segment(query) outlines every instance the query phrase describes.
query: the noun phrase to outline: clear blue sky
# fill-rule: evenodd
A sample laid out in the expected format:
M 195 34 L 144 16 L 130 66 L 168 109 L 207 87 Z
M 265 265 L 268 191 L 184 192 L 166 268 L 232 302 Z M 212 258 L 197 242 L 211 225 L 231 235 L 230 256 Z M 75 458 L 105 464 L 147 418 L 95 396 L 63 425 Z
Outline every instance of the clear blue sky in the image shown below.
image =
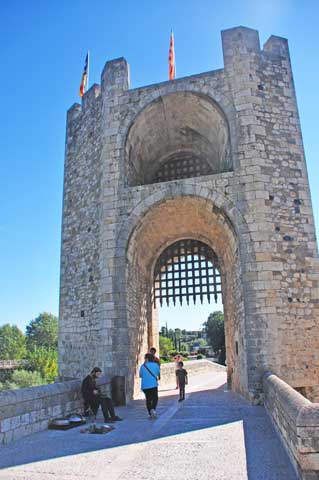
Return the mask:
M 100 83 L 100 74 L 106 61 L 123 55 L 131 65 L 131 88 L 166 80 L 168 69 L 167 61 L 170 29 L 174 29 L 177 73 L 179 77 L 223 67 L 220 30 L 242 25 L 259 30 L 261 45 L 273 34 L 288 38 L 293 68 L 316 221 L 318 226 L 319 204 L 318 165 L 319 139 L 317 116 L 319 104 L 319 2 L 312 0 L 270 0 L 259 2 L 255 0 L 222 1 L 204 0 L 118 1 L 58 0 L 52 2 L 40 0 L 17 0 L 13 2 L 2 2 L 0 20 L 1 70 L 0 161 L 0 325 L 9 322 L 22 328 L 43 310 L 58 314 L 60 235 L 66 110 L 75 102 L 79 102 L 78 89 L 87 48 L 91 51 L 90 83 Z M 206 319 L 207 311 L 187 317 L 187 312 L 175 310 L 169 317 L 169 325 L 195 328 Z M 160 320 L 167 321 L 163 313 Z

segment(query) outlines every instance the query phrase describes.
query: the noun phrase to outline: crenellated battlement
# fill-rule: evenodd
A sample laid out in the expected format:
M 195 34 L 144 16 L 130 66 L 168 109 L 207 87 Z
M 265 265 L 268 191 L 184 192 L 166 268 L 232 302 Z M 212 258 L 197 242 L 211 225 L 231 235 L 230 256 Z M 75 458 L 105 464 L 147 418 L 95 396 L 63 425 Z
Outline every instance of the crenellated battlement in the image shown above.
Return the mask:
M 124 57 L 117 58 L 106 62 L 101 75 L 101 85 L 95 84 L 84 94 L 81 105 L 77 103 L 72 106 L 68 112 L 68 120 L 74 120 L 83 110 L 90 109 L 100 95 L 103 97 L 111 97 L 122 95 L 125 91 L 132 91 L 155 88 L 162 85 L 172 86 L 187 80 L 199 80 L 201 76 L 218 75 L 240 69 L 243 64 L 247 65 L 247 60 L 257 65 L 261 56 L 268 61 L 277 60 L 279 56 L 289 59 L 289 51 L 287 39 L 273 35 L 265 42 L 262 51 L 260 47 L 259 33 L 255 30 L 244 26 L 240 26 L 224 30 L 221 32 L 224 63 L 224 68 L 192 75 L 185 77 L 178 78 L 172 81 L 165 81 L 150 85 L 135 88 L 130 90 L 130 68 L 128 63 Z M 245 67 L 245 74 L 249 70 Z
M 265 43 L 263 49 L 264 52 L 271 55 L 276 56 L 287 57 L 291 56 L 289 54 L 288 40 L 285 38 L 277 36 L 272 35 Z

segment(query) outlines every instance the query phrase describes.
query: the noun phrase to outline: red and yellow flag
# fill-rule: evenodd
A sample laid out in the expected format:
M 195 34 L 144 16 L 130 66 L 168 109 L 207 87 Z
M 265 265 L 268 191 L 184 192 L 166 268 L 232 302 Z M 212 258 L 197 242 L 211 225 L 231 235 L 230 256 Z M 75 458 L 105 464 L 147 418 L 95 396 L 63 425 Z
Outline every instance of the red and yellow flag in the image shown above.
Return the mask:
M 86 56 L 84 68 L 81 81 L 79 92 L 80 97 L 84 97 L 83 96 L 86 90 L 88 81 L 88 77 L 89 59 L 89 51 Z
M 174 41 L 173 31 L 171 31 L 170 40 L 169 56 L 168 60 L 169 66 L 169 80 L 171 80 L 175 79 L 176 73 L 175 60 Z

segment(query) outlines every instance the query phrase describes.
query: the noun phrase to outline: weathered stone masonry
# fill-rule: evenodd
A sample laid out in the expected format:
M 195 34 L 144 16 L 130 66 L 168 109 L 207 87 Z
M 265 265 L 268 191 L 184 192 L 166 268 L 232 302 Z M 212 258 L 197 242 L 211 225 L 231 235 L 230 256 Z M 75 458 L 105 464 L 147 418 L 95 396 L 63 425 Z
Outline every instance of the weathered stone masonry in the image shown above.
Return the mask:
M 59 362 L 61 378 L 81 377 L 97 363 L 110 374 L 125 374 L 132 388 L 138 362 L 148 345 L 157 343 L 157 309 L 152 308 L 151 295 L 153 268 L 159 255 L 170 244 L 182 238 L 198 239 L 210 246 L 220 259 L 227 340 L 227 363 L 229 383 L 253 402 L 261 400 L 263 371 L 270 370 L 293 386 L 315 396 L 319 370 L 319 269 L 312 209 L 287 41 L 273 35 L 260 51 L 258 32 L 242 27 L 222 31 L 224 69 L 130 90 L 128 65 L 123 57 L 107 63 L 102 74 L 101 88 L 96 84 L 84 95 L 82 106 L 76 104 L 68 111 L 66 145 L 61 271 Z M 156 173 L 168 160 L 181 161 L 186 156 L 204 164 L 210 175 L 155 183 Z

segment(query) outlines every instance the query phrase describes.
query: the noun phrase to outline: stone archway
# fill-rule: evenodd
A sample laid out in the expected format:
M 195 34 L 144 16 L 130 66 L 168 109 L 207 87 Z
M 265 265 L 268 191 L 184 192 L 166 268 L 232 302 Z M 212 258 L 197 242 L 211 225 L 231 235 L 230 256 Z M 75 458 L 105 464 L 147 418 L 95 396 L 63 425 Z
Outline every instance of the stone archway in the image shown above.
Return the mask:
M 135 357 L 136 365 L 140 362 L 145 351 L 151 344 L 156 345 L 158 341 L 158 310 L 154 309 L 151 300 L 151 291 L 155 264 L 161 252 L 169 245 L 181 239 L 190 238 L 203 242 L 213 249 L 218 257 L 222 279 L 222 293 L 224 306 L 227 358 L 227 367 L 228 381 L 235 390 L 243 393 L 247 392 L 247 377 L 245 339 L 245 321 L 238 239 L 232 226 L 226 215 L 210 201 L 196 196 L 179 196 L 154 204 L 137 223 L 130 237 L 127 250 L 126 285 L 127 307 L 127 316 L 129 320 L 130 342 L 129 346 L 131 359 Z

